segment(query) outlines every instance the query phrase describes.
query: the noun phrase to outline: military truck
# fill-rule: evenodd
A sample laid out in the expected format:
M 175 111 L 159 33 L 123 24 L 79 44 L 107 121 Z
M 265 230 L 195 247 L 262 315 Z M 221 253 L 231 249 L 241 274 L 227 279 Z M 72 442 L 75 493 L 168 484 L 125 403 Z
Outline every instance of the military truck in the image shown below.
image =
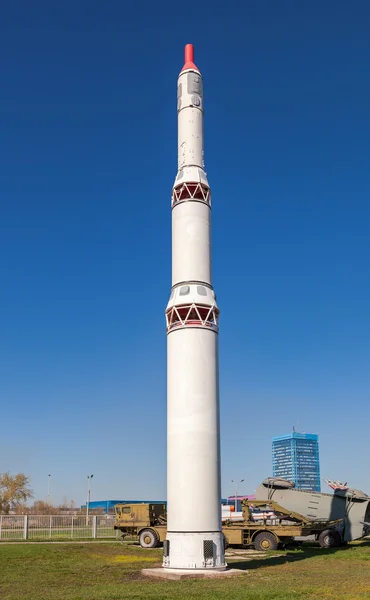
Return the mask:
M 254 546 L 257 550 L 273 550 L 279 546 L 285 546 L 294 542 L 296 536 L 306 536 L 315 535 L 322 547 L 331 547 L 336 539 L 336 527 L 339 523 L 326 521 L 312 523 L 302 515 L 288 510 L 274 502 L 268 502 L 269 509 L 274 511 L 274 518 L 266 518 L 257 522 L 253 520 L 251 513 L 251 505 L 263 507 L 267 505 L 265 501 L 243 501 L 243 521 L 237 522 L 226 520 L 222 529 L 225 541 L 225 548 L 229 545 Z M 157 503 L 144 503 L 140 504 L 116 504 L 115 509 L 115 522 L 114 529 L 122 531 L 122 542 L 126 536 L 138 536 L 141 547 L 146 548 L 153 548 L 158 546 L 165 540 L 167 531 L 166 505 Z
M 157 503 L 142 503 L 138 504 L 119 504 L 115 505 L 115 520 L 114 529 L 121 531 L 122 542 L 126 536 L 138 536 L 141 547 L 146 548 L 153 548 L 158 546 L 165 540 L 167 531 L 167 513 L 165 504 Z

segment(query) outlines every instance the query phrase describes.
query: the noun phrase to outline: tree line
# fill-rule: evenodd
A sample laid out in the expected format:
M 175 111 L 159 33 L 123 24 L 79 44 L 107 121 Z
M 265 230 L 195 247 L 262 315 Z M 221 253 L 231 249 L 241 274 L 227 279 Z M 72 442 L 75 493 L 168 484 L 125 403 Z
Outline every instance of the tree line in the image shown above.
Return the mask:
M 33 492 L 30 486 L 30 480 L 23 472 L 13 476 L 7 471 L 6 473 L 0 473 L 0 514 L 38 514 L 42 515 L 53 514 L 57 514 L 64 510 L 70 510 L 75 508 L 75 503 L 72 501 L 68 503 L 66 498 L 60 506 L 54 506 L 41 500 L 34 501 L 32 505 L 27 505 L 28 501 L 33 498 Z

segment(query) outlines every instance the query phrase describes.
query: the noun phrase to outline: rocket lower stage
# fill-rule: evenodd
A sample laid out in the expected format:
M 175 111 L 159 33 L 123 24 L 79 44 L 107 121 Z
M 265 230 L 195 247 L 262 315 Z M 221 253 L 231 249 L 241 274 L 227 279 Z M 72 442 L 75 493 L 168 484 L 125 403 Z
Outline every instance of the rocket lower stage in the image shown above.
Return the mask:
M 166 310 L 168 344 L 167 387 L 167 499 L 168 503 L 167 526 L 167 538 L 164 544 L 163 567 L 183 569 L 225 569 L 224 540 L 221 528 L 220 439 L 219 408 L 218 339 L 218 309 L 211 281 L 211 194 L 203 162 L 203 86 L 201 74 L 193 62 L 193 49 L 189 44 L 185 50 L 185 65 L 178 78 L 178 170 L 172 194 L 172 291 Z
M 203 329 L 189 326 L 172 332 L 168 337 L 168 394 L 172 401 L 168 405 L 167 427 L 168 443 L 168 529 L 167 538 L 170 542 L 170 562 L 168 566 L 175 568 L 202 568 L 220 566 L 224 564 L 223 554 L 224 544 L 221 529 L 220 500 L 221 496 L 220 483 L 219 413 L 217 404 L 213 399 L 218 397 L 218 373 L 217 362 L 218 346 L 217 333 L 211 329 Z M 204 556 L 204 544 L 207 540 L 211 549 L 210 555 Z

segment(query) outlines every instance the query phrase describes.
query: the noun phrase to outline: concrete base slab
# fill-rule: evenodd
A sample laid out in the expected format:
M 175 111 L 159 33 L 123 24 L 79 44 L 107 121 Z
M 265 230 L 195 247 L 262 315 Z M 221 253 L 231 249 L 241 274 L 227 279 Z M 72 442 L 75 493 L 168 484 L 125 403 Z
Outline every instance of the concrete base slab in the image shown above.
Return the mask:
M 244 574 L 248 574 L 246 570 L 228 568 L 220 571 L 208 569 L 201 570 L 199 569 L 193 570 L 171 569 L 160 567 L 162 568 L 150 568 L 142 569 L 141 573 L 145 576 L 171 580 L 179 580 L 191 578 L 200 579 L 205 578 L 209 579 L 216 578 L 226 578 Z
M 253 557 L 257 556 L 261 556 L 263 557 L 267 555 L 265 551 L 257 551 L 253 549 L 237 548 L 228 548 L 225 552 L 225 557 L 238 556 L 249 556 Z

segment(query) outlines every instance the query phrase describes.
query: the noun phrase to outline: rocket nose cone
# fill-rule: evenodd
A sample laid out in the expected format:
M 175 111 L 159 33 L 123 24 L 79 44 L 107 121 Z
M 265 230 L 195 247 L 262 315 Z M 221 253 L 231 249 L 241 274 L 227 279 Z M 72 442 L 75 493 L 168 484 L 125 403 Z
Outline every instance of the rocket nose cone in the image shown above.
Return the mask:
M 184 51 L 185 61 L 184 59 L 185 64 L 188 62 L 193 62 L 194 60 L 194 46 L 191 44 L 187 44 L 185 47 L 185 53 Z
M 185 50 L 184 65 L 182 69 L 182 71 L 188 69 L 194 69 L 198 71 L 200 71 L 199 70 L 194 63 L 194 46 L 191 44 L 186 44 L 185 46 Z

